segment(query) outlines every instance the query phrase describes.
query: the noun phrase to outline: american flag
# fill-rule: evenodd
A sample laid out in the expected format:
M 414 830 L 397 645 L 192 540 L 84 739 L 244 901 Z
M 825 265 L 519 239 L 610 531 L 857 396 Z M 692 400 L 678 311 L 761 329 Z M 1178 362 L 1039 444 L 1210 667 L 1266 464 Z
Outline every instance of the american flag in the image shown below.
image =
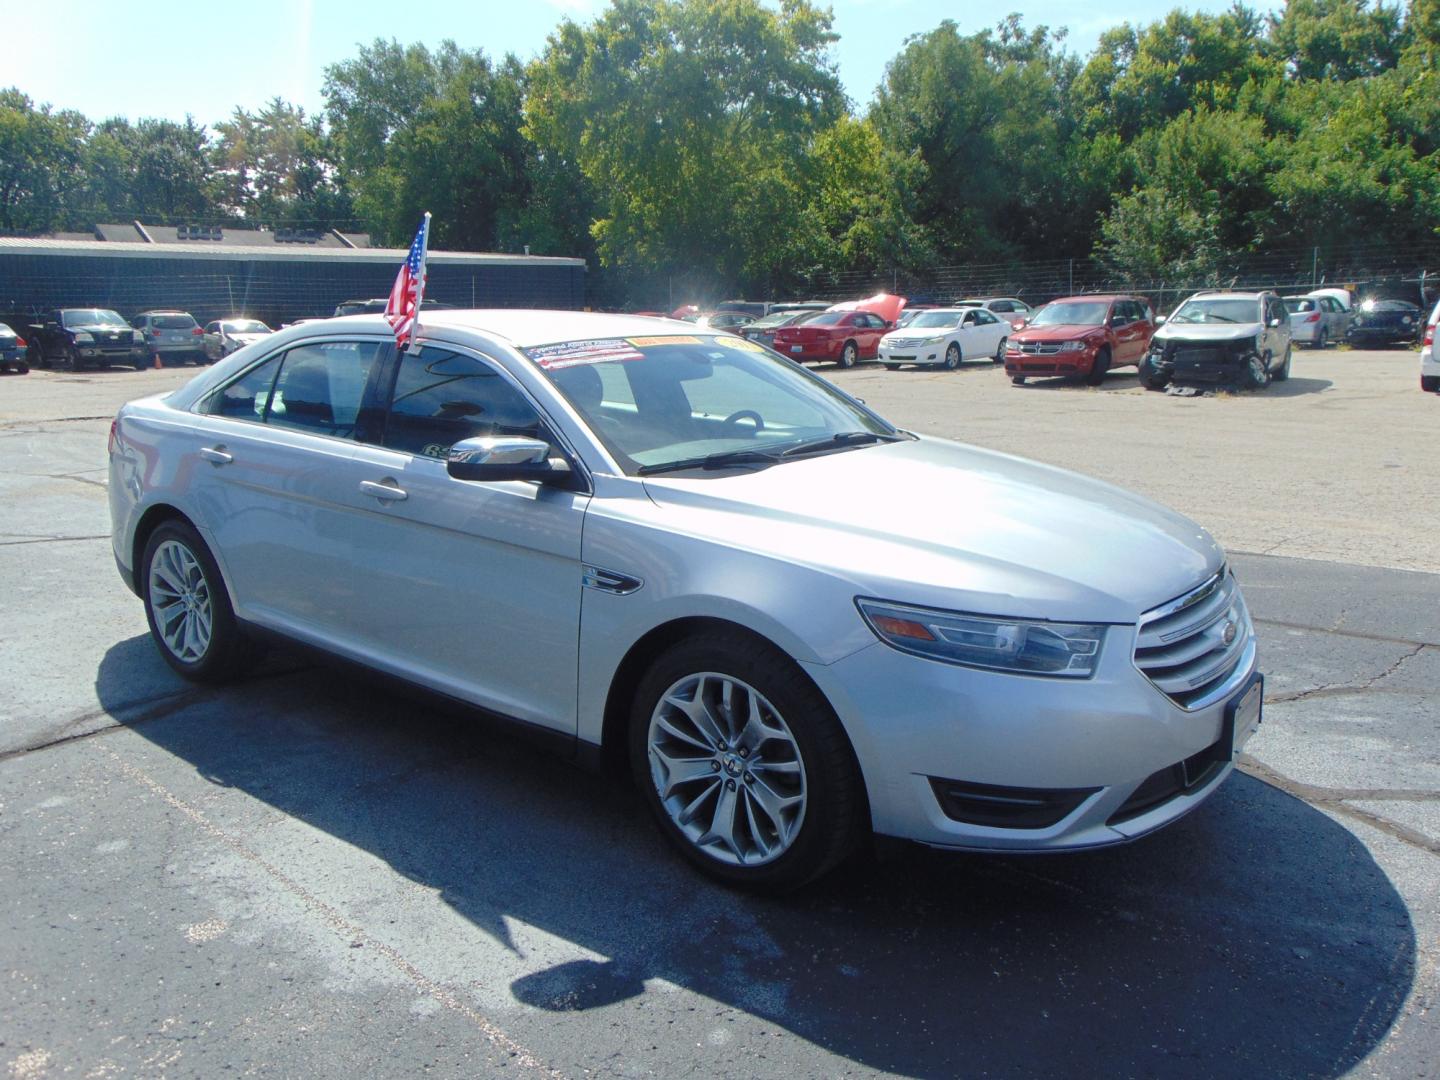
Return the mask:
M 405 347 L 413 336 L 418 319 L 426 281 L 426 260 L 428 248 L 428 234 L 431 215 L 426 212 L 409 250 L 408 256 L 397 275 L 386 305 L 384 316 L 394 332 L 398 346 Z

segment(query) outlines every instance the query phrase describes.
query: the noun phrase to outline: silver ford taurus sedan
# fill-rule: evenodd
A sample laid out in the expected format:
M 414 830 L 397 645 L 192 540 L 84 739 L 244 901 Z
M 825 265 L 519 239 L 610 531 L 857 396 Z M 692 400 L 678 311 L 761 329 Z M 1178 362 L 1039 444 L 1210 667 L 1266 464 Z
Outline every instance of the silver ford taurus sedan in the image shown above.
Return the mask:
M 1066 471 L 898 429 L 823 379 L 745 339 L 651 318 L 536 311 L 444 311 L 425 316 L 418 342 L 401 352 L 377 315 L 301 324 L 241 349 L 172 394 L 126 404 L 111 427 L 110 484 L 114 555 L 124 580 L 142 598 L 159 652 L 185 678 L 216 681 L 242 672 L 261 636 L 300 641 L 553 737 L 569 755 L 631 769 L 663 831 L 696 866 L 729 883 L 768 891 L 793 888 L 828 870 L 872 832 L 944 848 L 1013 851 L 1069 850 L 1127 841 L 1175 820 L 1214 792 L 1260 718 L 1261 684 L 1251 619 L 1220 549 L 1199 526 L 1138 496 Z

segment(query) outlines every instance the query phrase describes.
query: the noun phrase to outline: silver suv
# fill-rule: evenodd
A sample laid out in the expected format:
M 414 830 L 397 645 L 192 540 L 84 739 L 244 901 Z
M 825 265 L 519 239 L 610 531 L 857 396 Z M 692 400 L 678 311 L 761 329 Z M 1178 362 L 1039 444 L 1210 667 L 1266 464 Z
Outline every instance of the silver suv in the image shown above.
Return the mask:
M 184 311 L 165 310 L 144 312 L 132 319 L 131 326 L 143 334 L 152 358 L 159 357 L 163 364 L 183 364 L 188 361 L 201 365 L 207 362 L 202 329 L 192 315 Z
M 1291 369 L 1291 326 L 1283 300 L 1273 292 L 1202 291 L 1185 300 L 1153 336 L 1149 351 L 1139 366 L 1141 383 L 1151 389 L 1161 389 L 1169 384 L 1221 388 L 1262 389 L 1272 381 L 1288 380 Z

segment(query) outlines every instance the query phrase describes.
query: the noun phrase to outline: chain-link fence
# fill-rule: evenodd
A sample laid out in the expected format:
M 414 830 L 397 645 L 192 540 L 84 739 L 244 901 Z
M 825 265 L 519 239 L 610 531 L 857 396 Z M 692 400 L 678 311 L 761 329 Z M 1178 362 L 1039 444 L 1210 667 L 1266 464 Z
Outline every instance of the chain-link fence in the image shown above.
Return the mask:
M 1314 247 L 1245 254 L 1224 260 L 1216 272 L 1199 279 L 1127 274 L 1092 258 L 1021 260 L 939 266 L 918 272 L 898 270 L 817 275 L 798 291 L 819 299 L 848 299 L 885 290 L 914 300 L 944 303 L 967 297 L 1003 295 L 1038 303 L 1063 295 L 1124 291 L 1148 297 L 1159 310 L 1168 310 L 1189 294 L 1204 288 L 1271 289 L 1285 294 L 1323 286 L 1345 286 L 1363 296 L 1374 294 L 1432 304 L 1440 290 L 1440 243 L 1331 249 Z

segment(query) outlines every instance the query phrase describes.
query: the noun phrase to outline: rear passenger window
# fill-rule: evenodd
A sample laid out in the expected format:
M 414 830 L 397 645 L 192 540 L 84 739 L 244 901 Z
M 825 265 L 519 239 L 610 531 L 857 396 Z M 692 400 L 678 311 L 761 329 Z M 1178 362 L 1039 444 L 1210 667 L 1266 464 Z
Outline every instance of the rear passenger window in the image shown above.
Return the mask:
M 367 381 L 382 347 L 379 342 L 321 342 L 298 346 L 253 368 L 206 399 L 200 410 L 206 414 L 258 421 L 275 426 L 341 438 L 354 438 Z
M 383 440 L 385 447 L 444 460 L 451 446 L 466 438 L 497 436 L 522 436 L 550 441 L 539 416 L 530 402 L 493 367 L 474 356 L 428 347 L 406 351 L 399 367 Z

